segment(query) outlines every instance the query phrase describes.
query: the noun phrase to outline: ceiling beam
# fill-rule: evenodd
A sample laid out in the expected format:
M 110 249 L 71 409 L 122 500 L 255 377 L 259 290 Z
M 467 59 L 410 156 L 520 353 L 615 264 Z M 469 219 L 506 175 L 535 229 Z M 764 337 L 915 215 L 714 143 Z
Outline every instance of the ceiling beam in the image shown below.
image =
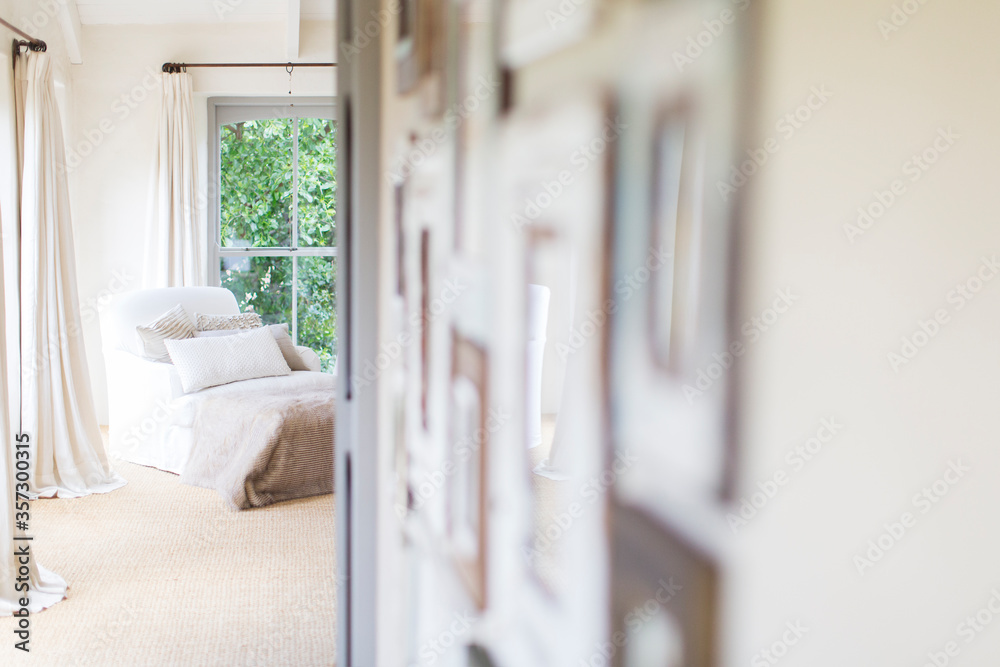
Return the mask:
M 287 23 L 287 36 L 288 58 L 293 61 L 298 59 L 300 54 L 301 3 L 301 0 L 288 0 Z
M 81 36 L 82 26 L 79 11 L 76 0 L 58 0 L 58 19 L 65 41 L 68 56 L 72 64 L 82 64 Z

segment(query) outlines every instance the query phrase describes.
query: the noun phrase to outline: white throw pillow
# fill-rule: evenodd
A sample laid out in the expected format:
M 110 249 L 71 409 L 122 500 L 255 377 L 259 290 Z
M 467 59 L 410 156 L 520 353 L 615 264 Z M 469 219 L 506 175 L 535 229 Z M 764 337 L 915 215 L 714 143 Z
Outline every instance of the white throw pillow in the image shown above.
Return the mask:
M 251 329 L 263 326 L 263 321 L 259 314 L 251 312 L 232 315 L 209 314 L 195 313 L 194 319 L 197 330 L 201 331 L 220 330 Z
M 137 335 L 140 343 L 139 348 L 145 358 L 156 361 L 170 363 L 170 357 L 164 344 L 165 340 L 180 340 L 192 338 L 195 334 L 195 328 L 190 318 L 182 306 L 179 304 L 149 324 L 136 327 Z
M 300 354 L 290 337 L 287 323 L 266 325 L 273 335 L 286 362 L 292 371 L 308 371 L 313 370 Z M 194 337 L 201 338 L 206 338 L 233 335 L 244 333 L 253 329 L 236 329 L 228 330 L 197 331 Z
M 259 328 L 240 334 L 184 340 L 166 340 L 165 344 L 179 375 L 185 393 L 191 393 L 209 387 L 239 381 L 267 377 L 289 375 L 291 370 L 283 357 L 277 342 L 269 329 Z

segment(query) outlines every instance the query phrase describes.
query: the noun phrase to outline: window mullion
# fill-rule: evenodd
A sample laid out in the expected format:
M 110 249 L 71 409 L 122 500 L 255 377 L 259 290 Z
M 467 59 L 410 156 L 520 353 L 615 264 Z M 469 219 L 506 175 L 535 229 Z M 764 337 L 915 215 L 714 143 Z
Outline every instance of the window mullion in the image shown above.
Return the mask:
M 293 152 L 292 156 L 293 162 L 292 176 L 293 176 L 292 186 L 293 190 L 292 195 L 292 241 L 291 245 L 293 250 L 298 248 L 298 226 L 299 214 L 298 210 L 299 158 L 299 118 L 293 118 Z
M 298 256 L 292 255 L 292 311 L 291 334 L 292 339 L 295 345 L 299 345 L 297 334 L 297 313 L 298 301 L 297 297 L 298 287 Z
M 298 266 L 296 252 L 298 248 L 298 226 L 299 214 L 298 210 L 299 156 L 299 120 L 296 116 L 293 120 L 293 182 L 292 205 L 292 267 L 293 271 L 292 280 L 292 339 L 295 345 L 298 345 L 297 327 L 298 319 L 297 315 L 298 305 L 297 293 L 298 289 Z

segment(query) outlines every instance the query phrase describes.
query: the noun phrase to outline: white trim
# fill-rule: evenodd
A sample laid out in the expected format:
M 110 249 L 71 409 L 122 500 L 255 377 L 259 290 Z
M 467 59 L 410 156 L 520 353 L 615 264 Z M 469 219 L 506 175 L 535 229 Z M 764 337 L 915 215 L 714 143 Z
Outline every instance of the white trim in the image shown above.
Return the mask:
M 238 248 L 220 247 L 218 251 L 220 257 L 260 257 L 283 256 L 318 256 L 335 257 L 339 254 L 337 247 L 300 247 L 296 249 L 284 247 Z

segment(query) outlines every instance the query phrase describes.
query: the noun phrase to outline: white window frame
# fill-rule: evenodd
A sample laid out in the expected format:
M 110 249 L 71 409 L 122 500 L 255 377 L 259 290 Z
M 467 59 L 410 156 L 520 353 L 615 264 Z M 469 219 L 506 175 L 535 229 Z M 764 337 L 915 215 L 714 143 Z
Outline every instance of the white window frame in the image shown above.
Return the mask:
M 261 248 L 225 248 L 221 246 L 221 128 L 226 125 L 253 120 L 278 119 L 324 118 L 335 122 L 337 118 L 336 99 L 331 97 L 248 98 L 244 97 L 218 97 L 208 99 L 209 170 L 208 191 L 209 214 L 208 218 L 209 278 L 212 285 L 221 287 L 220 262 L 225 257 L 292 257 L 292 307 L 291 338 L 298 345 L 297 329 L 298 299 L 298 268 L 297 257 L 337 257 L 337 247 L 298 247 L 298 123 L 293 125 L 292 238 L 290 247 Z

